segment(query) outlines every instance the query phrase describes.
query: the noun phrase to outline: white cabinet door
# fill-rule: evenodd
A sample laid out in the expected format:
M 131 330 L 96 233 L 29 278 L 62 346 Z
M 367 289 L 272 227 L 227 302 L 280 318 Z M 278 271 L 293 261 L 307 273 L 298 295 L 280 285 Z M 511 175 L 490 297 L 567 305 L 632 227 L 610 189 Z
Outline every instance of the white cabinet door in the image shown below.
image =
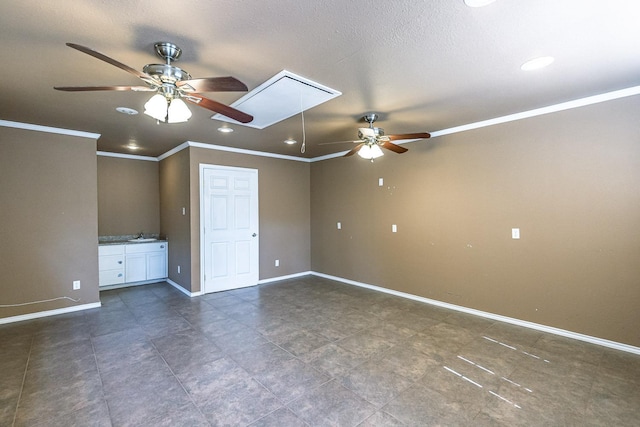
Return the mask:
M 125 279 L 127 283 L 147 280 L 146 267 L 146 254 L 143 253 L 127 254 L 126 257 L 126 272 Z
M 151 252 L 146 255 L 146 264 L 147 280 L 159 279 L 167 277 L 167 273 L 166 269 L 167 266 L 166 253 L 163 251 L 159 252 Z

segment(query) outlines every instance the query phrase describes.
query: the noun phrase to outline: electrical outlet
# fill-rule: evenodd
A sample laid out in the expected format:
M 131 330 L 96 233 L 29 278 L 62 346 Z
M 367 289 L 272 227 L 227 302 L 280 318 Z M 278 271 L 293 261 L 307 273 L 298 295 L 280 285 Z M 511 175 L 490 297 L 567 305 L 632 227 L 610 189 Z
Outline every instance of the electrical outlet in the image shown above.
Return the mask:
M 337 229 L 341 229 L 341 222 L 337 222 Z
M 384 184 L 384 182 L 383 178 L 379 178 L 378 183 L 378 184 L 381 188 Z
M 279 260 L 275 260 L 275 267 L 279 267 Z
M 520 229 L 518 228 L 512 228 L 512 239 L 520 239 Z
M 395 233 L 397 232 L 397 226 L 398 225 L 394 224 L 392 226 L 392 232 Z
M 73 282 L 73 290 L 79 290 L 81 287 L 81 282 L 80 280 L 76 280 L 74 281 Z

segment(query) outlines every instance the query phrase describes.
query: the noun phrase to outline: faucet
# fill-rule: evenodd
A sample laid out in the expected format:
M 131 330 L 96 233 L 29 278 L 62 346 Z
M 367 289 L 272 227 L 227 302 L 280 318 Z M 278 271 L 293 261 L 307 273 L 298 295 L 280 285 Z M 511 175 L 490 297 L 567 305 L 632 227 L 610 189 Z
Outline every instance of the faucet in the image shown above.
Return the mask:
M 138 239 L 142 239 L 144 238 L 142 230 L 137 237 Z

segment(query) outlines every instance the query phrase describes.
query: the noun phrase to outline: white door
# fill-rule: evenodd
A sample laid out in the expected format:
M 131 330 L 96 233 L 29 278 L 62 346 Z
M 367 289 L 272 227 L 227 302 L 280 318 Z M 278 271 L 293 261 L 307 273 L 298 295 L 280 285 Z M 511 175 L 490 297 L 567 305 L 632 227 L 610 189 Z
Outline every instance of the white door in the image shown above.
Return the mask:
M 258 170 L 208 165 L 201 165 L 201 232 L 202 274 L 203 292 L 208 293 L 256 285 L 258 281 L 259 242 L 258 237 Z

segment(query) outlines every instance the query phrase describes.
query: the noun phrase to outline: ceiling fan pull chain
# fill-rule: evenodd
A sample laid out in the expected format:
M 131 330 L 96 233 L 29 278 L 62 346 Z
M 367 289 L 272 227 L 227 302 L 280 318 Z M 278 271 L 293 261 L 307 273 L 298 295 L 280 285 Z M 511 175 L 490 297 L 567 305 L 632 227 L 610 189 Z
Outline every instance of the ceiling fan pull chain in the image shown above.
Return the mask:
M 300 97 L 301 114 L 302 124 L 302 136 L 301 153 L 304 154 L 306 150 L 306 134 L 305 127 L 304 114 L 304 110 L 302 106 L 302 94 L 301 92 Z

